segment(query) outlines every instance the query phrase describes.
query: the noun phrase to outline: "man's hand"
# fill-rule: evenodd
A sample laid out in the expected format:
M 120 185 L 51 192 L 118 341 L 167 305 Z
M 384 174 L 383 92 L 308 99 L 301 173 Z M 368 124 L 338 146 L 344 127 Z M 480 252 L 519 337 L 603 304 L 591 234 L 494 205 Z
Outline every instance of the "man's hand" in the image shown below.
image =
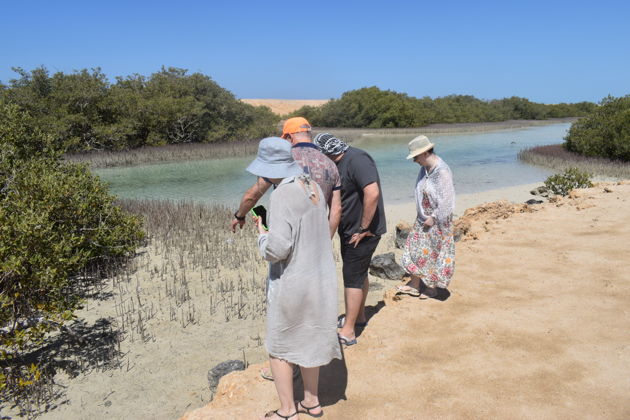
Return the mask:
M 358 247 L 357 246 L 361 241 L 363 238 L 371 236 L 375 236 L 374 234 L 368 231 L 366 232 L 360 233 L 356 233 L 352 235 L 350 241 L 348 242 L 350 245 L 354 245 L 354 248 Z
M 231 229 L 234 234 L 237 226 L 238 224 L 241 230 L 245 224 L 245 220 L 239 220 L 235 218 L 233 218 L 231 222 Z
M 233 233 L 235 232 L 237 224 L 242 229 L 245 224 L 245 217 L 249 212 L 249 210 L 255 206 L 258 201 L 269 188 L 272 185 L 261 178 L 257 178 L 256 182 L 244 193 L 235 216 L 239 215 L 243 215 L 241 220 L 239 220 L 235 217 L 232 219 L 230 227 Z

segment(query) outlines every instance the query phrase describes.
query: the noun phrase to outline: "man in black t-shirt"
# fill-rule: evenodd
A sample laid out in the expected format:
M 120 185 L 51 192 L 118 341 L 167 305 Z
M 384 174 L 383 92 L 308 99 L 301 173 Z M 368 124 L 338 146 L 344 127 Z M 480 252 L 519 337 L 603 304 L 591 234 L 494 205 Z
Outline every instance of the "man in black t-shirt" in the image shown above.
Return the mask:
M 379 176 L 375 163 L 371 156 L 361 149 L 350 147 L 342 141 L 327 133 L 322 133 L 315 137 L 314 142 L 323 153 L 336 163 L 341 179 L 341 199 L 342 215 L 338 230 L 340 238 L 343 264 L 344 292 L 346 311 L 345 317 L 340 320 L 339 338 L 343 345 L 351 345 L 356 344 L 355 326 L 365 326 L 367 322 L 365 314 L 365 303 L 369 289 L 368 276 L 369 264 L 382 234 L 386 233 L 386 223 Z

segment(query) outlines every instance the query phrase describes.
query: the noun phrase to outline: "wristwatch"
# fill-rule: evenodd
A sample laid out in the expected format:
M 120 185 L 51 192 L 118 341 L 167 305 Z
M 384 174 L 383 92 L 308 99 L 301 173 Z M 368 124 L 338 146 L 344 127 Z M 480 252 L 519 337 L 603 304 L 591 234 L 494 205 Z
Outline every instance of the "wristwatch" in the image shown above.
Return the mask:
M 367 232 L 369 232 L 369 227 L 363 228 L 365 227 L 359 226 L 359 230 L 358 233 L 361 234 Z
M 236 214 L 238 214 L 238 209 L 234 214 L 234 218 L 239 221 L 245 221 L 245 216 L 240 217 Z

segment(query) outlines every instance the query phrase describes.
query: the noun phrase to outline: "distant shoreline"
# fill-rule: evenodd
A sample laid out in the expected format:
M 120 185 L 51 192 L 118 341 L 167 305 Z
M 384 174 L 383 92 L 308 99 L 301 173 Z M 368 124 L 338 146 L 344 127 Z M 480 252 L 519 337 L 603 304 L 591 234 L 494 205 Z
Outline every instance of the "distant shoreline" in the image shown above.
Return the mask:
M 542 120 L 511 120 L 496 122 L 451 123 L 447 123 L 433 124 L 421 127 L 413 128 L 334 128 L 316 127 L 313 131 L 320 132 L 329 131 L 342 136 L 344 132 L 349 135 L 354 135 L 358 134 L 363 135 L 404 135 L 416 133 L 421 134 L 467 133 L 478 132 L 484 132 L 515 129 L 575 122 L 580 117 L 567 117 Z

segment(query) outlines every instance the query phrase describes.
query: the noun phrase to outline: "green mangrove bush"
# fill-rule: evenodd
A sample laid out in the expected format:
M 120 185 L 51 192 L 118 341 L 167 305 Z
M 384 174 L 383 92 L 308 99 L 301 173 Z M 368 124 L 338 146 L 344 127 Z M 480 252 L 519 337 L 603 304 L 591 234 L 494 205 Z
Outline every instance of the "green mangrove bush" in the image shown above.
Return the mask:
M 600 106 L 590 116 L 580 119 L 572 125 L 565 139 L 565 147 L 569 150 L 586 156 L 603 157 L 615 160 L 630 161 L 630 94 L 620 98 L 608 97 L 603 99 Z
M 314 126 L 325 127 L 384 128 L 400 128 L 419 127 L 436 123 L 454 123 L 491 122 L 522 119 L 539 120 L 551 118 L 584 116 L 589 114 L 597 106 L 593 103 L 585 102 L 570 104 L 565 103 L 555 104 L 544 104 L 532 102 L 525 98 L 513 97 L 496 100 L 482 100 L 469 95 L 450 95 L 433 99 L 429 97 L 416 98 L 403 93 L 387 90 L 382 90 L 374 86 L 345 92 L 339 99 L 334 99 L 319 107 L 306 106 L 290 114 L 290 116 L 305 116 Z
M 227 142 L 261 138 L 273 134 L 279 118 L 266 107 L 255 107 L 237 100 L 232 93 L 220 86 L 209 77 L 200 73 L 187 74 L 187 70 L 170 67 L 162 69 L 148 77 L 136 74 L 128 77 L 117 77 L 115 83 L 110 83 L 98 67 L 89 71 L 85 69 L 69 74 L 58 72 L 51 75 L 46 68 L 40 67 L 28 72 L 20 68 L 14 68 L 19 77 L 11 80 L 4 88 L 0 85 L 0 98 L 17 105 L 29 112 L 37 126 L 43 131 L 51 134 L 57 147 L 68 152 L 77 152 L 97 150 L 126 150 L 144 146 L 158 146 L 167 144 Z
M 575 167 L 572 167 L 565 170 L 564 172 L 550 176 L 544 182 L 545 186 L 552 192 L 557 195 L 565 196 L 568 195 L 571 190 L 578 188 L 588 188 L 593 186 L 590 174 Z
M 73 317 L 73 311 L 80 305 L 79 272 L 93 265 L 117 261 L 133 253 L 144 237 L 139 218 L 127 214 L 114 204 L 114 197 L 108 193 L 106 186 L 83 165 L 63 163 L 53 138 L 39 130 L 31 117 L 13 105 L 0 103 L 0 394 L 4 400 L 26 393 L 43 377 L 31 355 L 42 346 L 46 337 Z

